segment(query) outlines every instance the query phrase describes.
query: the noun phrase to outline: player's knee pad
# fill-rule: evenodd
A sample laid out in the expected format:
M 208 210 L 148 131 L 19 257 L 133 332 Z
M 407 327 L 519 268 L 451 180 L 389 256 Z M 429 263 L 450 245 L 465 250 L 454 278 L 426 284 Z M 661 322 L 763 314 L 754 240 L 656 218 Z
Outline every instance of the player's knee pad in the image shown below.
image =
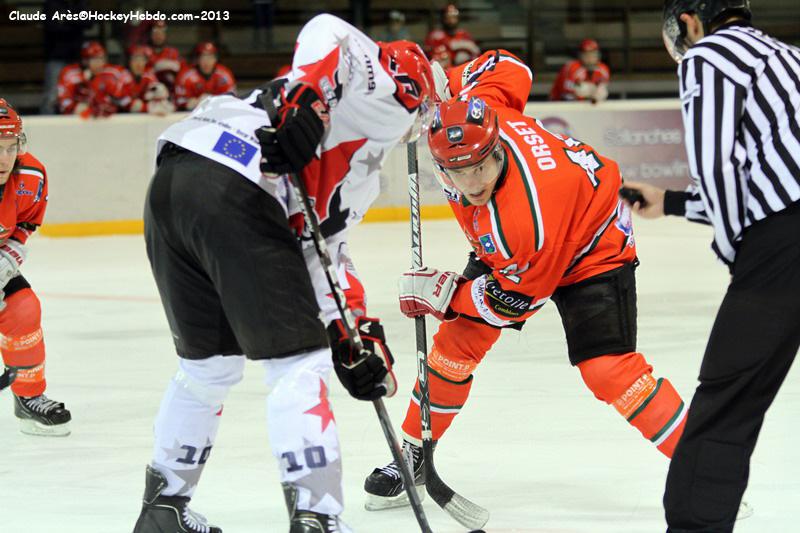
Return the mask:
M 621 267 L 577 283 L 557 289 L 552 298 L 559 310 L 566 336 L 570 361 L 574 365 L 600 355 L 633 352 L 636 348 L 636 290 L 633 264 L 627 264 Z
M 444 376 L 454 381 L 461 381 L 470 375 L 499 337 L 502 330 L 483 323 L 460 317 L 452 321 L 442 322 L 437 332 L 434 336 L 434 347 L 428 357 L 429 365 L 434 368 Z
M 231 387 L 242 380 L 245 362 L 245 356 L 225 356 L 219 355 L 203 359 L 193 360 L 181 358 L 179 362 L 179 367 L 173 379 L 176 388 L 187 393 L 203 404 L 213 407 L 221 405 L 224 401 Z
M 274 393 L 276 389 L 296 386 L 298 380 L 311 375 L 327 379 L 333 367 L 332 355 L 330 348 L 326 347 L 287 357 L 267 359 L 261 361 L 265 369 L 265 383 L 270 389 L 270 394 Z
M 646 361 L 642 354 L 634 352 L 624 354 L 600 356 L 583 361 L 577 365 L 584 382 L 597 398 L 609 404 L 615 403 L 638 380 L 644 376 L 649 376 L 653 368 Z
M 303 417 L 307 410 L 317 407 L 320 412 L 317 419 L 323 422 L 317 432 L 326 430 L 333 418 L 328 401 L 328 381 L 332 367 L 331 353 L 329 347 L 290 357 L 264 360 L 263 364 L 267 370 L 266 382 L 271 388 L 268 395 L 268 420 L 271 427 L 277 418 L 290 420 L 298 438 L 307 433 L 298 424 L 310 423 L 313 418 Z
M 681 398 L 668 379 L 664 378 L 655 379 L 651 374 L 652 368 L 640 353 L 626 353 L 628 354 L 601 356 L 577 364 L 585 383 L 598 399 L 614 406 L 617 411 L 646 438 L 652 441 L 662 453 L 670 458 L 684 427 L 687 409 Z

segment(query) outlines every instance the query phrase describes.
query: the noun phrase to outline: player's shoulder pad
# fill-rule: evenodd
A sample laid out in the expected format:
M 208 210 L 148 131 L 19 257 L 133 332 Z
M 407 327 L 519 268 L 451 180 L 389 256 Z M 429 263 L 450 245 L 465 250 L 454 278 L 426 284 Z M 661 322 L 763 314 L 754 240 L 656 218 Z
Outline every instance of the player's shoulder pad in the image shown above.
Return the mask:
M 297 40 L 298 45 L 302 40 L 309 39 L 313 41 L 318 40 L 320 35 L 327 35 L 333 33 L 342 38 L 353 31 L 357 31 L 356 28 L 340 18 L 328 13 L 323 13 L 312 17 L 303 27 L 298 35 Z
M 15 178 L 13 187 L 17 196 L 23 201 L 38 202 L 43 199 L 47 200 L 45 193 L 47 180 L 45 167 L 40 161 L 31 154 L 26 153 L 19 157 L 19 165 L 15 173 Z
M 18 173 L 23 174 L 36 176 L 42 179 L 46 179 L 46 171 L 45 166 L 32 154 L 27 152 L 19 156 L 19 162 Z

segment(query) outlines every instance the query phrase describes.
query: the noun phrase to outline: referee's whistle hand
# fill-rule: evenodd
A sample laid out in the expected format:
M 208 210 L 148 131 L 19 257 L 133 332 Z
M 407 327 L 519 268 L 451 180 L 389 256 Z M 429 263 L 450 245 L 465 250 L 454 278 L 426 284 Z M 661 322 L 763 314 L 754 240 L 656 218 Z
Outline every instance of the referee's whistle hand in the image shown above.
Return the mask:
M 632 211 L 643 218 L 652 219 L 658 218 L 664 216 L 664 202 L 665 190 L 645 183 L 630 181 L 624 181 L 624 187 L 639 192 L 644 199 L 644 202 L 638 201 L 630 201 L 623 197 L 624 202 L 631 207 Z

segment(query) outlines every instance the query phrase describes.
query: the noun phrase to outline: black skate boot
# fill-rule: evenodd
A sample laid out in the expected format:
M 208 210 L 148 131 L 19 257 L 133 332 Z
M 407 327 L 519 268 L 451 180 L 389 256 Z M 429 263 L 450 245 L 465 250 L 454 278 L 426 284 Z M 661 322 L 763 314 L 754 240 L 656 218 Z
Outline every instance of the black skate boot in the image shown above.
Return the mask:
M 222 533 L 222 529 L 208 524 L 204 516 L 190 510 L 188 506 L 190 498 L 178 496 L 160 496 L 161 493 L 167 485 L 167 481 L 162 473 L 150 466 L 146 467 L 146 485 L 143 500 L 142 510 L 132 533 Z
M 307 510 L 300 510 L 296 508 L 297 490 L 293 484 L 289 483 L 282 483 L 284 493 L 285 501 L 290 518 L 290 526 L 289 533 L 354 533 L 338 516 L 319 513 Z
M 15 416 L 20 420 L 20 430 L 25 434 L 45 436 L 66 436 L 70 434 L 69 423 L 71 419 L 71 414 L 63 404 L 50 399 L 43 394 L 35 397 L 23 397 L 14 395 L 15 402 L 14 407 Z
M 404 486 L 397 462 L 393 461 L 387 465 L 374 470 L 365 481 L 364 488 L 367 493 L 365 508 L 370 511 L 374 511 L 405 506 L 410 504 L 408 497 L 404 490 Z M 415 486 L 422 487 L 425 483 L 425 477 L 422 447 L 416 445 L 404 440 L 402 451 L 406 462 L 410 465 L 415 478 Z M 424 499 L 425 490 L 418 490 L 420 501 Z

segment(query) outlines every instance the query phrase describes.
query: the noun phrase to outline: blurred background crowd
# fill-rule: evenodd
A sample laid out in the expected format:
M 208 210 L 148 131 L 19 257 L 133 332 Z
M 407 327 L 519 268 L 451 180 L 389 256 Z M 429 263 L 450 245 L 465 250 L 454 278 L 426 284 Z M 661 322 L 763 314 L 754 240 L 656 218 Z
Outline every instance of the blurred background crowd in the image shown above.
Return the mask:
M 419 43 L 432 60 L 440 62 L 445 68 L 467 62 L 484 50 L 502 47 L 520 56 L 535 72 L 532 100 L 587 100 L 598 103 L 608 98 L 662 97 L 676 95 L 675 66 L 661 44 L 661 2 L 652 0 L 461 0 L 455 4 L 441 0 L 171 0 L 157 2 L 146 0 L 0 0 L 0 93 L 24 113 L 75 114 L 85 117 L 104 117 L 118 112 L 162 114 L 191 109 L 205 96 L 248 90 L 289 70 L 296 33 L 309 18 L 322 11 L 334 13 L 357 25 L 376 40 L 408 39 Z M 10 11 L 51 13 L 87 10 L 209 14 L 205 22 L 84 23 L 71 21 L 10 22 Z M 761 0 L 756 23 L 771 34 L 790 43 L 800 44 L 800 27 L 796 7 L 783 0 Z

